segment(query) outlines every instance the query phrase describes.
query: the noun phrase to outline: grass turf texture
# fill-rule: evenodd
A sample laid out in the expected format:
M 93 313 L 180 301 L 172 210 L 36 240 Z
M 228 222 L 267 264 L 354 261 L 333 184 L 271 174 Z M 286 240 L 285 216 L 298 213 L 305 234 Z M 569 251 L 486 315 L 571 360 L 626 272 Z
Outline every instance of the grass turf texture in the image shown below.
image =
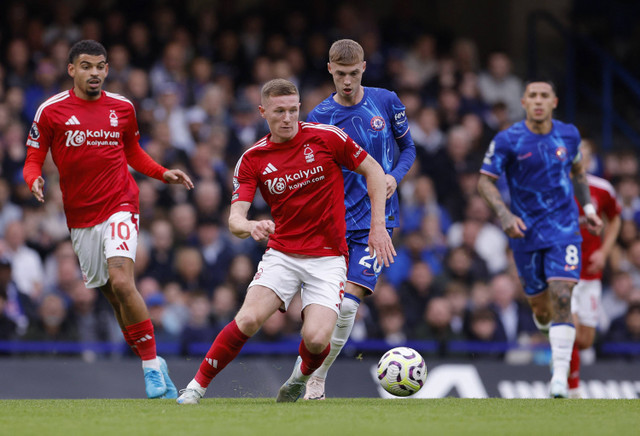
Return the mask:
M 341 435 L 345 434 L 366 435 L 566 435 L 640 435 L 640 400 L 515 400 L 493 399 L 401 399 L 395 400 L 373 399 L 332 399 L 321 401 L 277 404 L 274 399 L 233 399 L 214 398 L 202 400 L 200 405 L 179 406 L 172 400 L 0 400 L 0 433 L 7 435 L 135 435 L 172 435 L 193 434 L 281 436 L 286 435 Z

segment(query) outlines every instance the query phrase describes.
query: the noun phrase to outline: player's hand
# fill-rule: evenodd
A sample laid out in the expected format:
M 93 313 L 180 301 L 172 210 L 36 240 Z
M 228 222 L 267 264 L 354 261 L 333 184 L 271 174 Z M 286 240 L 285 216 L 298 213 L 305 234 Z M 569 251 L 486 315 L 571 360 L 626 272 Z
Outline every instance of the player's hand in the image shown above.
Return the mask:
M 589 258 L 589 264 L 587 268 L 587 272 L 591 274 L 595 274 L 603 270 L 606 262 L 606 257 L 604 253 L 600 250 L 595 250 Z
M 44 203 L 44 186 L 45 182 L 42 176 L 39 176 L 33 183 L 31 189 L 31 191 L 34 196 L 39 202 Z
M 261 241 L 266 240 L 269 236 L 275 232 L 275 223 L 270 220 L 261 220 L 252 222 L 253 224 L 251 232 L 251 237 L 256 241 Z
M 379 226 L 370 230 L 368 246 L 369 246 L 369 252 L 372 256 L 376 256 L 378 264 L 387 267 L 392 263 L 394 263 L 394 258 L 397 254 L 385 226 Z
M 166 182 L 170 184 L 182 184 L 189 190 L 194 189 L 194 184 L 186 173 L 179 169 L 171 169 L 163 173 L 163 177 Z
M 586 216 L 587 222 L 587 228 L 589 232 L 594 235 L 598 235 L 602 232 L 603 224 L 602 219 L 596 214 L 590 214 Z
M 503 231 L 511 238 L 522 238 L 526 235 L 524 233 L 527 229 L 527 228 L 523 220 L 519 217 L 509 212 L 503 217 L 501 219 L 501 223 Z
M 386 190 L 386 200 L 390 199 L 392 195 L 393 195 L 397 188 L 397 183 L 396 178 L 389 174 L 385 174 Z

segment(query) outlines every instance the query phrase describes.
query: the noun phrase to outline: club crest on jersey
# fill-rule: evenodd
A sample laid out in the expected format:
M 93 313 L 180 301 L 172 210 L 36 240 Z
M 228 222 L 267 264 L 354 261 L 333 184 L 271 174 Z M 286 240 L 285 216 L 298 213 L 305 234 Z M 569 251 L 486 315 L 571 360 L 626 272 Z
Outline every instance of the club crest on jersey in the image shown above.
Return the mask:
M 115 110 L 110 110 L 109 118 L 110 120 L 110 124 L 113 128 L 114 127 L 118 126 L 118 118 Z
M 371 119 L 371 126 L 374 130 L 379 131 L 383 130 L 386 124 L 384 119 L 380 116 L 376 116 Z
M 235 177 L 234 176 L 232 182 L 233 188 L 233 192 L 235 192 L 239 189 L 240 185 L 238 179 Z
M 313 151 L 309 145 L 307 145 L 309 144 L 305 145 L 304 152 L 305 159 L 307 163 L 311 163 L 315 161 Z
M 39 139 L 40 135 L 40 133 L 36 122 L 33 122 L 29 132 L 29 136 L 32 137 L 30 138 L 37 141 Z
M 555 151 L 555 155 L 559 160 L 563 161 L 567 159 L 567 150 L 566 148 L 561 146 L 562 147 L 558 147 Z

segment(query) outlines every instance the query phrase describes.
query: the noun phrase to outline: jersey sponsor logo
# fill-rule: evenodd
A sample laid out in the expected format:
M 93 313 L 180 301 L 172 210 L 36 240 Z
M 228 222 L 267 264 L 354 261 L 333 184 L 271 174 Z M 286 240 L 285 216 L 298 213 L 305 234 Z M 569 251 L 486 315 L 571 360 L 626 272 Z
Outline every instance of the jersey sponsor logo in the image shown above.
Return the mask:
M 72 115 L 65 123 L 65 125 L 79 125 L 80 123 L 76 116 L 74 115 Z
M 110 120 L 110 124 L 113 128 L 114 127 L 118 126 L 118 118 L 115 110 L 110 110 L 109 118 Z
M 96 146 L 111 145 L 119 145 L 120 132 L 109 131 L 100 129 L 102 130 L 72 130 L 74 131 L 69 130 L 65 131 L 66 138 L 66 146 L 80 146 L 84 144 Z
M 555 155 L 559 160 L 563 161 L 567 159 L 567 150 L 566 148 L 561 146 L 562 147 L 558 147 L 555 151 Z
M 39 139 L 40 135 L 40 133 L 36 122 L 33 122 L 29 133 L 30 138 L 37 141 Z
M 262 173 L 264 175 L 270 174 L 271 173 L 277 171 L 277 169 L 272 163 L 268 163 L 266 167 Z
M 402 111 L 394 114 L 394 121 L 396 126 L 401 126 L 407 122 L 406 115 L 406 111 Z
M 309 170 L 300 170 L 292 174 L 287 174 L 283 177 L 279 177 L 265 180 L 264 184 L 266 185 L 270 193 L 276 195 L 284 193 L 287 187 L 291 190 L 298 189 L 310 183 L 318 182 L 324 180 L 325 176 L 322 174 L 324 170 L 321 164 Z M 315 175 L 320 175 L 317 177 L 310 178 Z
M 371 119 L 370 123 L 372 128 L 377 131 L 383 130 L 386 124 L 384 119 L 380 116 L 376 116 Z
M 276 178 L 274 179 L 269 179 L 265 181 L 265 186 L 266 184 L 270 193 L 277 195 L 281 194 L 286 191 L 287 184 L 284 178 Z
M 303 153 L 304 153 L 305 159 L 307 163 L 311 163 L 315 161 L 313 151 L 309 145 L 310 144 L 306 144 Z
M 84 131 L 77 130 L 75 131 L 71 131 L 67 130 L 69 131 L 65 131 L 66 139 L 66 147 L 72 146 L 76 146 L 75 147 L 83 145 L 86 140 L 86 135 Z

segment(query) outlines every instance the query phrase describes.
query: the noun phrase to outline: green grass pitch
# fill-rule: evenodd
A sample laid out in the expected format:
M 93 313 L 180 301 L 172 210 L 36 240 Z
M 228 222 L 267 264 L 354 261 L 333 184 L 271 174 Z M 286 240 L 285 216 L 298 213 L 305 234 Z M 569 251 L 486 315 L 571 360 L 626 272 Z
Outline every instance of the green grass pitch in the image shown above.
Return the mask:
M 0 400 L 0 433 L 4 435 L 208 435 L 251 435 L 266 436 L 301 435 L 305 436 L 370 435 L 578 435 L 640 435 L 640 400 L 520 400 L 486 399 L 331 399 L 323 401 L 277 404 L 274 399 L 233 399 L 213 398 L 202 400 L 200 405 L 180 406 L 172 400 Z

